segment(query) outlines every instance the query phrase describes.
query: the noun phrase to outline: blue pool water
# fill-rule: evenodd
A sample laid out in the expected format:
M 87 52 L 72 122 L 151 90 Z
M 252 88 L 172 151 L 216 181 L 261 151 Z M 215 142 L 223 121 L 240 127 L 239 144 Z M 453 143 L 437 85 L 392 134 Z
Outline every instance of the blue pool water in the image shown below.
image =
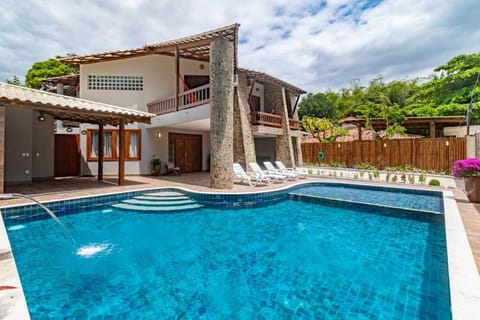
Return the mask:
M 56 224 L 50 219 L 31 221 L 20 226 L 6 219 L 10 239 L 32 319 L 115 319 L 450 319 L 449 287 L 443 215 L 424 213 L 414 215 L 398 210 L 376 212 L 374 208 L 362 211 L 291 200 L 286 200 L 262 207 L 235 209 L 205 208 L 195 211 L 171 214 L 145 214 L 111 209 L 107 206 L 91 211 L 62 216 L 61 220 L 81 245 L 92 244 L 102 245 L 107 249 L 89 258 L 76 255 Z

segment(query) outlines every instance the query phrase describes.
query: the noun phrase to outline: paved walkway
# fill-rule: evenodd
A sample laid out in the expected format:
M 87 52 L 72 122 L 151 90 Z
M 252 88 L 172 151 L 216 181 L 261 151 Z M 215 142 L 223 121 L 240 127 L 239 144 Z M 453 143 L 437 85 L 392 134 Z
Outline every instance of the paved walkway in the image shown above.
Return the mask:
M 115 185 L 116 177 L 106 177 L 105 181 L 98 181 L 92 177 L 70 178 L 32 183 L 27 185 L 12 185 L 6 187 L 5 193 L 21 193 L 29 195 L 40 201 L 46 201 L 70 198 L 141 189 L 168 187 L 178 187 L 205 192 L 233 193 L 244 192 L 258 192 L 277 189 L 297 182 L 273 184 L 266 186 L 252 187 L 242 184 L 234 184 L 233 189 L 219 190 L 209 188 L 209 173 L 191 173 L 178 176 L 163 176 L 159 177 L 143 176 L 127 176 L 125 185 L 121 186 Z M 473 204 L 468 201 L 460 183 L 456 189 L 451 189 L 456 182 L 450 178 L 449 189 L 454 193 L 478 269 L 480 270 L 480 204 Z M 335 180 L 360 184 L 391 185 L 384 182 L 374 181 L 346 180 L 324 177 L 309 177 L 306 181 L 331 181 Z M 0 200 L 0 206 L 29 202 L 21 199 Z M 424 187 L 430 189 L 445 190 L 445 188 Z M 402 185 L 407 188 L 413 186 L 407 185 Z M 419 188 L 419 184 L 412 187 Z

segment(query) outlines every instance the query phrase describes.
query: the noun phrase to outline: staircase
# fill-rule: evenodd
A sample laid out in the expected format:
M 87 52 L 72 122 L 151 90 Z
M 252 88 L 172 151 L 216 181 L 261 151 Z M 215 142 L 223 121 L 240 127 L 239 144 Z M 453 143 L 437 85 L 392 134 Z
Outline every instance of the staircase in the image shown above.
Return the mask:
M 112 205 L 113 208 L 132 211 L 153 213 L 158 212 L 173 212 L 191 210 L 199 209 L 203 206 L 182 193 L 166 191 L 162 191 L 160 192 L 148 193 L 140 196 L 136 196 L 130 199 L 124 200 L 119 203 Z

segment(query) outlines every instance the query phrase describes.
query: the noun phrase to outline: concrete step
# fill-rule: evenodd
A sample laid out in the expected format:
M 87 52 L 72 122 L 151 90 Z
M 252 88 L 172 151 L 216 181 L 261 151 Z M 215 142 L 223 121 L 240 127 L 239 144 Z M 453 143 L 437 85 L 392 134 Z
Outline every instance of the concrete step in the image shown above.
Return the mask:
M 154 213 L 155 212 L 171 212 L 182 211 L 193 210 L 198 209 L 204 206 L 197 203 L 188 204 L 184 205 L 166 206 L 168 205 L 160 206 L 146 206 L 124 203 L 119 203 L 111 206 L 118 209 L 133 211 Z
M 155 206 L 173 206 L 180 205 L 195 204 L 196 202 L 187 198 L 187 199 L 176 200 L 166 199 L 138 199 L 136 196 L 135 198 L 122 201 L 122 203 L 132 204 L 136 205 Z
M 164 197 L 181 196 L 186 196 L 182 193 L 173 191 L 162 191 L 158 192 L 148 193 L 144 194 L 144 196 L 149 196 Z
M 190 200 L 191 199 L 187 196 L 152 196 L 143 195 L 139 196 L 136 196 L 132 199 L 145 200 L 149 200 L 162 201 L 166 202 L 173 201 Z

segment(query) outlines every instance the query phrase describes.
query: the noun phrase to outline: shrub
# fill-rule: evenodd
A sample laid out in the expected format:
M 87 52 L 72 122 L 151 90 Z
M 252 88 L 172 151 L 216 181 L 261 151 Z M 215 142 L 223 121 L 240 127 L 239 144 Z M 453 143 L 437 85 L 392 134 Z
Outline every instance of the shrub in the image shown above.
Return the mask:
M 455 177 L 467 177 L 476 176 L 474 177 L 480 176 L 480 159 L 476 158 L 471 158 L 463 160 L 458 160 L 454 162 L 453 172 Z
M 433 186 L 440 186 L 440 181 L 437 179 L 431 179 L 428 184 L 428 185 Z

